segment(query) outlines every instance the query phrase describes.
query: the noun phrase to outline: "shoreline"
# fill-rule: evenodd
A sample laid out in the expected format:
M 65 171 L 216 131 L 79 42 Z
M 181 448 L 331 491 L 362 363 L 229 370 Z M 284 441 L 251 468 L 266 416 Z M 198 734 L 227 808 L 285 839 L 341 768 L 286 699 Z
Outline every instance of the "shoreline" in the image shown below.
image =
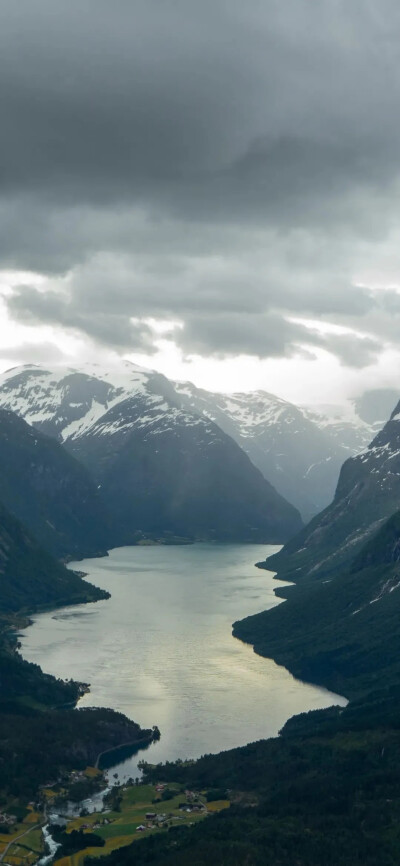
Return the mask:
M 305 678 L 298 675 L 291 667 L 272 655 L 267 655 L 259 652 L 257 647 L 249 640 L 243 639 L 240 635 L 236 634 L 234 629 L 235 623 L 231 623 L 232 635 L 235 639 L 253 648 L 253 652 L 258 656 L 267 660 L 269 659 L 283 667 L 298 681 L 306 686 L 309 685 L 322 689 L 327 692 L 332 692 L 326 682 L 318 682 L 314 681 L 310 678 Z M 137 739 L 125 741 L 119 744 L 103 750 L 98 753 L 94 766 L 98 768 L 103 756 L 108 755 L 117 757 L 119 750 L 127 749 L 131 748 L 140 750 L 141 747 L 145 748 L 157 739 L 151 734 Z M 32 615 L 54 611 L 62 608 L 75 607 L 77 603 L 73 602 L 70 604 L 54 605 L 44 605 L 34 611 Z M 79 708 L 79 702 L 83 694 L 91 692 L 90 686 L 85 683 L 83 692 L 78 696 L 75 704 L 61 705 L 56 709 Z M 276 733 L 268 734 L 268 732 L 261 734 L 261 739 L 269 740 L 279 736 L 279 731 Z M 137 547 L 139 548 L 145 545 L 127 545 L 120 548 L 112 548 L 104 555 L 108 557 L 113 550 L 123 549 L 125 547 Z M 298 714 L 305 711 L 299 710 L 291 713 L 283 723 L 286 724 Z M 27 628 L 30 625 L 34 624 L 34 620 L 31 615 L 30 619 L 25 618 L 24 625 L 19 627 Z M 117 759 L 112 763 L 105 769 L 111 769 L 119 764 L 120 760 Z M 92 602 L 83 599 L 78 605 L 85 605 Z M 347 701 L 347 696 L 340 693 L 336 696 Z M 244 548 L 254 546 L 243 542 L 240 546 Z M 272 573 L 273 579 L 279 581 L 275 573 Z M 335 706 L 334 697 L 330 706 Z M 252 563 L 254 568 L 258 566 L 258 563 Z M 96 556 L 89 559 L 94 560 L 99 557 Z M 217 746 L 216 753 L 220 751 Z M 289 583 L 286 581 L 280 581 L 283 583 Z M 213 543 L 219 546 L 218 542 Z M 271 569 L 265 569 L 267 572 Z M 226 546 L 225 542 L 222 546 Z M 178 544 L 177 547 L 182 546 Z
M 149 745 L 154 742 L 156 742 L 160 737 L 159 730 L 156 726 L 150 734 L 133 741 L 128 741 L 104 750 L 98 754 L 96 761 L 94 765 L 95 769 L 101 769 L 100 763 L 103 756 L 109 754 L 111 754 L 123 749 L 136 749 L 140 750 L 141 746 Z M 116 764 L 111 764 L 110 767 L 104 769 L 112 769 L 113 766 L 117 766 L 118 761 Z

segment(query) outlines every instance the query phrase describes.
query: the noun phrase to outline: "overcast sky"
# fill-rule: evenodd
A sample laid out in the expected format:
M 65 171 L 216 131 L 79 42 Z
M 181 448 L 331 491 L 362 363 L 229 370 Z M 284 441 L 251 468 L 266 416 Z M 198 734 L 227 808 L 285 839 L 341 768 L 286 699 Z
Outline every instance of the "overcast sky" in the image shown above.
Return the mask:
M 84 359 L 112 361 L 120 355 L 205 387 L 223 390 L 263 388 L 293 400 L 328 402 L 372 386 L 397 386 L 400 359 L 400 3 L 390 0 L 190 0 L 0 0 L 0 235 L 2 318 L 1 369 L 21 362 L 77 364 Z

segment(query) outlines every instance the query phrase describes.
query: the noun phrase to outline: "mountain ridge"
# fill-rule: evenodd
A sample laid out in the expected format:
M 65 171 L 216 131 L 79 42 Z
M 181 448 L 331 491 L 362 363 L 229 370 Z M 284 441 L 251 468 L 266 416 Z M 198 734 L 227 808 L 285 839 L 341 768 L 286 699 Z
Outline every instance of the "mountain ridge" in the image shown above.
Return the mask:
M 197 539 L 229 540 L 235 537 L 243 541 L 278 542 L 285 540 L 301 527 L 301 520 L 297 510 L 285 500 L 263 476 L 233 439 L 221 430 L 215 423 L 183 406 L 173 384 L 161 374 L 125 362 L 118 370 L 106 373 L 95 364 L 85 373 L 71 369 L 53 371 L 38 367 L 26 367 L 9 371 L 0 380 L 0 404 L 21 414 L 35 428 L 55 438 L 92 473 L 103 500 L 117 517 L 118 532 L 114 544 L 136 543 L 141 534 L 176 536 Z
M 322 513 L 318 515 L 295 537 L 289 541 L 282 551 L 271 558 L 267 567 L 277 570 L 281 577 L 297 582 L 305 580 L 313 581 L 329 577 L 339 568 L 343 569 L 361 550 L 363 546 L 397 509 L 400 501 L 400 401 L 392 412 L 390 418 L 368 447 L 360 454 L 346 461 L 341 470 L 333 502 Z
M 118 365 L 107 368 L 100 364 L 85 364 L 80 371 L 72 367 L 47 369 L 36 364 L 13 368 L 0 376 L 0 405 L 15 411 L 41 431 L 56 438 L 64 444 L 85 435 L 94 425 L 103 436 L 107 431 L 98 422 L 108 411 L 134 395 L 145 399 L 144 420 L 150 405 L 151 412 L 158 407 L 161 421 L 163 412 L 174 423 L 172 410 L 212 421 L 242 448 L 270 484 L 308 520 L 328 504 L 333 497 L 340 468 L 346 458 L 364 449 L 376 433 L 376 427 L 361 418 L 354 407 L 348 406 L 345 415 L 336 407 L 328 409 L 297 406 L 266 391 L 227 394 L 205 391 L 188 382 L 174 382 L 154 370 L 148 370 L 125 360 Z M 86 386 L 91 381 L 90 395 Z

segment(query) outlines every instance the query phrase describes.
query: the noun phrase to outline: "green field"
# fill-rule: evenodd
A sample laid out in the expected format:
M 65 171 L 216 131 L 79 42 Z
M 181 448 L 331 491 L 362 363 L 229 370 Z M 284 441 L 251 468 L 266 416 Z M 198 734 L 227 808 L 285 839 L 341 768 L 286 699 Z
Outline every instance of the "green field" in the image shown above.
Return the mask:
M 121 788 L 122 797 L 120 810 L 93 814 L 89 816 L 75 819 L 68 824 L 67 832 L 83 829 L 84 833 L 94 833 L 104 839 L 106 844 L 103 848 L 88 848 L 68 857 L 61 857 L 56 862 L 56 866 L 81 866 L 86 855 L 104 856 L 114 849 L 129 844 L 136 839 L 165 832 L 166 828 L 193 824 L 203 820 L 210 811 L 214 812 L 230 806 L 229 801 L 214 802 L 200 812 L 187 812 L 179 809 L 179 804 L 186 799 L 179 785 L 169 784 L 169 790 L 175 794 L 171 799 L 161 800 L 154 785 L 143 785 Z M 166 820 L 159 826 L 154 822 L 145 819 L 148 812 L 166 816 Z M 146 825 L 146 831 L 138 831 L 137 829 L 141 824 Z M 204 797 L 200 794 L 199 801 L 205 803 Z M 110 823 L 104 824 L 105 819 Z

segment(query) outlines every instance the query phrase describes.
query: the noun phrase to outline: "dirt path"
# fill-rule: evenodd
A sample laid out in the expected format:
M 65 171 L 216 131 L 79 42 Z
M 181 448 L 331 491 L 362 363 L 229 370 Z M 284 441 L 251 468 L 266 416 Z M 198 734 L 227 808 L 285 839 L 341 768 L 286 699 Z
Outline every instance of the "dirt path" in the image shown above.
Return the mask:
M 8 851 L 8 850 L 22 838 L 32 831 L 42 826 L 42 823 L 38 823 L 38 824 L 30 826 L 30 827 L 18 836 L 12 839 L 8 844 L 5 849 L 0 855 L 0 862 L 2 862 Z

